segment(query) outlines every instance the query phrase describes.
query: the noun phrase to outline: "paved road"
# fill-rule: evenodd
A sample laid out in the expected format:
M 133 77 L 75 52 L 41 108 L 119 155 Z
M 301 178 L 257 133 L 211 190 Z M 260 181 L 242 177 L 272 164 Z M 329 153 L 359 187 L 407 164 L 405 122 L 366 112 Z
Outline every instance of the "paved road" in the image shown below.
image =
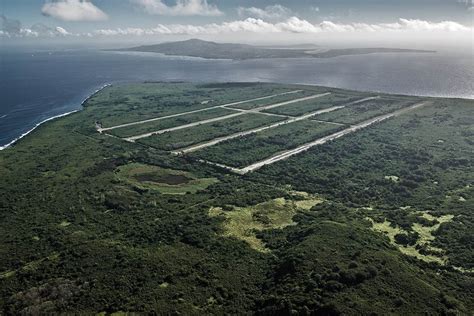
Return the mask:
M 303 90 L 294 90 L 292 91 L 270 95 L 251 99 L 224 104 L 201 109 L 178 113 L 160 117 L 149 119 L 128 123 L 123 124 L 109 127 L 102 128 L 100 127 L 96 129 L 101 133 L 105 131 L 111 130 L 119 128 L 131 126 L 170 118 L 206 111 L 213 109 L 226 107 L 245 103 L 250 102 L 262 100 L 279 96 L 297 93 Z
M 300 146 L 296 148 L 279 153 L 271 157 L 248 166 L 244 168 L 239 169 L 221 165 L 220 166 L 240 174 L 243 174 L 254 171 L 266 165 L 274 163 L 278 161 L 286 159 L 294 155 L 296 155 L 309 149 L 315 146 L 323 144 L 329 141 L 334 140 L 343 136 L 354 132 L 390 118 L 418 108 L 423 106 L 432 104 L 432 102 L 424 101 L 405 108 L 367 120 L 358 124 L 351 126 L 348 128 Z
M 264 106 L 249 110 L 244 110 L 240 109 L 235 113 L 227 115 L 209 119 L 199 121 L 174 127 L 151 132 L 126 138 L 124 139 L 131 142 L 137 141 L 136 140 L 148 137 L 178 130 L 192 127 L 213 122 L 219 121 L 231 118 L 249 113 L 267 114 L 259 112 L 266 109 L 290 104 L 309 100 L 317 98 L 327 95 L 331 93 L 323 93 L 309 96 L 269 105 Z

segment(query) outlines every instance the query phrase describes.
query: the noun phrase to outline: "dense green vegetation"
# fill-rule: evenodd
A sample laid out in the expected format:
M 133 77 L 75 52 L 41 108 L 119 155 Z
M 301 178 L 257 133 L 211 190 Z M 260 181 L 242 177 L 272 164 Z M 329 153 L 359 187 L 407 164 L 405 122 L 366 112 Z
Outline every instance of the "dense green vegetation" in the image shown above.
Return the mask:
M 196 152 L 191 156 L 235 167 L 244 167 L 250 164 L 271 156 L 277 152 L 289 149 L 327 135 L 341 129 L 341 126 L 328 123 L 321 123 L 308 120 L 291 123 L 257 133 L 229 140 Z
M 304 90 L 293 93 L 277 96 L 269 99 L 257 100 L 251 102 L 247 102 L 231 106 L 231 107 L 241 109 L 248 110 L 260 107 L 267 105 L 279 103 L 296 99 L 301 98 L 307 97 L 315 94 L 315 90 Z
M 0 152 L 0 314 L 86 314 L 124 312 L 147 314 L 201 314 L 324 315 L 352 314 L 361 315 L 470 315 L 473 309 L 474 173 L 474 101 L 454 99 L 432 99 L 433 105 L 415 110 L 242 176 L 199 162 L 188 156 L 175 156 L 141 142 L 132 143 L 96 132 L 95 121 L 101 121 L 106 126 L 202 106 L 199 102 L 212 96 L 219 103 L 242 99 L 243 94 L 262 95 L 272 91 L 291 91 L 295 86 L 252 84 L 214 84 L 197 86 L 185 83 L 147 83 L 107 88 L 90 99 L 82 111 L 44 124 L 12 147 Z M 186 139 L 176 135 L 172 143 L 192 143 L 211 138 L 212 123 L 189 129 Z M 245 120 L 237 124 L 240 130 L 256 125 Z M 421 98 L 405 97 L 409 102 L 418 102 Z M 303 133 L 291 136 L 295 139 L 308 136 Z M 166 148 L 167 141 L 161 141 L 159 148 Z M 276 118 L 257 114 L 263 120 Z M 148 100 L 169 100 L 169 104 Z M 435 256 L 439 261 L 425 260 Z
M 472 137 L 474 129 L 471 119 L 474 114 L 474 107 L 472 101 L 460 100 L 438 100 L 434 105 L 394 119 L 346 138 L 312 149 L 305 155 L 301 155 L 265 168 L 250 177 L 269 183 L 291 183 L 295 189 L 329 195 L 343 204 L 369 208 L 365 211 L 366 215 L 382 221 L 385 218 L 409 232 L 413 231 L 412 224 L 421 221 L 416 212 L 429 210 L 434 215 L 450 214 L 455 216 L 453 221 L 444 224 L 434 233 L 436 237 L 432 244 L 445 250 L 451 264 L 466 269 L 473 269 L 474 253 L 469 245 L 472 240 L 472 216 L 473 174 L 474 170 Z M 308 164 L 314 168 L 307 168 Z
M 408 99 L 394 99 L 383 98 L 379 99 L 376 99 L 365 102 L 352 105 L 346 107 L 335 111 L 314 116 L 314 119 L 319 120 L 328 121 L 346 124 L 353 124 L 387 113 L 392 112 L 413 103 L 413 101 Z
M 267 110 L 264 112 L 293 116 L 300 116 L 307 113 L 335 106 L 342 105 L 362 98 L 355 94 L 332 93 L 326 96 L 298 103 L 274 108 Z
M 110 134 L 120 137 L 127 137 L 134 136 L 174 127 L 202 120 L 218 117 L 235 113 L 235 111 L 230 110 L 223 108 L 216 108 L 194 113 L 187 114 L 180 116 L 176 117 L 166 118 L 159 120 L 123 127 L 115 129 L 109 131 Z
M 260 114 L 244 114 L 236 117 L 197 126 L 191 128 L 174 131 L 141 139 L 137 142 L 153 147 L 166 150 L 178 149 L 198 143 L 213 139 L 217 137 L 223 136 L 235 133 L 284 120 L 282 117 L 268 116 Z
M 287 92 L 295 89 L 271 84 L 241 85 L 230 91 L 219 85 L 205 85 L 197 86 L 185 83 L 160 83 L 150 82 L 145 84 L 132 84 L 123 86 L 111 86 L 90 98 L 89 104 L 93 103 L 97 110 L 90 114 L 105 127 L 142 120 L 188 111 L 229 103 Z

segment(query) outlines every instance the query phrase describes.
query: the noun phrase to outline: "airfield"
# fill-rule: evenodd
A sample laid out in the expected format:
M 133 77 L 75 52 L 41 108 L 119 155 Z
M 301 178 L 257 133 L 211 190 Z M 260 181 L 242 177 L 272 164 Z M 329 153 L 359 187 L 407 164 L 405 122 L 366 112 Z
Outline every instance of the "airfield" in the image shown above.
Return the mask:
M 100 122 L 96 122 L 96 129 L 99 133 L 169 152 L 174 155 L 192 157 L 203 163 L 226 169 L 238 174 L 245 174 L 306 151 L 311 148 L 361 130 L 424 106 L 429 106 L 433 102 L 420 98 L 412 99 L 402 96 L 383 95 L 374 93 L 359 93 L 347 91 L 306 87 L 288 88 L 270 95 L 264 85 L 261 91 L 252 91 L 250 99 L 244 91 L 227 102 L 217 104 L 218 100 L 200 98 L 187 100 L 199 108 L 188 110 L 170 109 L 177 112 L 169 114 L 165 111 L 160 115 L 143 119 L 124 121 L 123 123 L 106 125 Z M 243 155 L 245 159 L 234 158 Z

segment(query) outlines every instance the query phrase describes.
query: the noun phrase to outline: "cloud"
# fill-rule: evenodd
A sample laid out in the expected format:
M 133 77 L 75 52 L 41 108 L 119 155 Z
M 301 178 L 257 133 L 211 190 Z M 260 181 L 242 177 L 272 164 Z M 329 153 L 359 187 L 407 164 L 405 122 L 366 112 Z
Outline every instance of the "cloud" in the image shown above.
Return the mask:
M 19 20 L 15 20 L 7 18 L 3 15 L 0 15 L 1 26 L 0 33 L 0 37 L 16 38 L 21 37 L 52 37 L 73 35 L 63 28 L 58 26 L 56 27 L 50 27 L 41 23 L 35 24 L 29 28 L 24 28 Z
M 310 9 L 311 11 L 316 12 L 320 12 L 320 8 L 316 6 L 311 6 Z
M 176 0 L 176 4 L 171 6 L 163 2 L 163 0 L 131 0 L 131 2 L 135 4 L 146 12 L 150 14 L 158 15 L 181 16 L 220 16 L 225 14 L 214 5 L 208 4 L 207 0 Z
M 19 34 L 21 31 L 21 22 L 18 20 L 9 19 L 3 15 L 0 15 L 1 27 L 1 29 L 2 33 L 7 34 Z
M 250 17 L 265 19 L 280 18 L 285 17 L 291 15 L 292 11 L 288 8 L 278 4 L 274 5 L 267 6 L 263 9 L 255 7 L 238 7 L 238 12 L 239 16 L 243 16 Z
M 29 30 L 31 31 L 33 36 L 38 37 L 49 37 L 64 36 L 71 35 L 71 33 L 70 33 L 63 28 L 58 26 L 56 27 L 50 27 L 46 25 L 41 23 L 37 23 L 32 26 Z
M 0 37 L 43 37 L 76 36 L 89 37 L 112 36 L 144 36 L 167 35 L 213 35 L 238 33 L 261 34 L 321 34 L 344 33 L 348 34 L 355 33 L 375 33 L 386 34 L 387 32 L 403 34 L 419 33 L 424 34 L 428 32 L 435 34 L 441 33 L 462 34 L 471 34 L 474 29 L 452 21 L 433 22 L 415 19 L 400 19 L 393 23 L 381 23 L 377 24 L 357 23 L 346 24 L 329 21 L 314 24 L 306 20 L 295 17 L 291 17 L 281 22 L 272 23 L 258 18 L 249 18 L 226 22 L 200 25 L 184 24 L 160 24 L 151 28 L 125 28 L 101 29 L 86 33 L 70 33 L 62 27 L 49 27 L 43 24 L 36 24 L 29 28 L 23 28 L 18 20 L 10 20 L 1 15 L 2 27 L 0 31 Z
M 50 16 L 57 19 L 65 21 L 99 21 L 108 19 L 108 17 L 102 10 L 97 7 L 91 2 L 87 0 L 57 0 L 52 2 L 48 2 L 44 4 L 41 10 L 42 14 L 46 16 Z
M 93 33 L 96 35 L 107 35 L 107 36 L 120 35 L 201 35 L 242 32 L 259 33 L 290 33 L 305 34 L 328 33 L 367 32 L 373 33 L 378 32 L 468 32 L 472 32 L 473 28 L 465 26 L 453 21 L 432 22 L 428 21 L 413 19 L 400 19 L 394 23 L 386 23 L 374 24 L 360 23 L 344 24 L 327 21 L 315 24 L 311 23 L 306 20 L 295 17 L 291 17 L 282 22 L 274 23 L 267 22 L 262 19 L 250 18 L 217 24 L 213 23 L 204 25 L 176 24 L 172 24 L 168 25 L 160 24 L 153 28 L 128 28 L 108 29 L 98 30 Z

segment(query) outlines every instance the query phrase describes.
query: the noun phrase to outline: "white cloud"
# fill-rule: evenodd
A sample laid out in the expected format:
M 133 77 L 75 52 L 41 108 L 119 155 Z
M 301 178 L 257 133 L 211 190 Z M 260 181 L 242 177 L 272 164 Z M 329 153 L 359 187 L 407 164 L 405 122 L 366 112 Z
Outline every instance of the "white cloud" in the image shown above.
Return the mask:
M 377 24 L 357 23 L 345 24 L 328 21 L 313 24 L 306 20 L 296 17 L 292 17 L 280 22 L 271 23 L 262 19 L 252 18 L 219 23 L 213 23 L 201 25 L 183 24 L 159 24 L 155 27 L 149 28 L 125 28 L 101 29 L 86 33 L 70 33 L 61 27 L 49 27 L 43 24 L 36 24 L 29 28 L 23 28 L 18 20 L 10 20 L 0 15 L 2 22 L 0 37 L 41 37 L 70 36 L 94 37 L 101 36 L 142 36 L 165 35 L 222 35 L 239 33 L 248 34 L 322 34 L 343 33 L 347 34 L 356 33 L 363 33 L 385 34 L 389 33 L 408 34 L 418 33 L 423 34 L 429 33 L 437 35 L 438 33 L 465 34 L 471 34 L 474 30 L 472 26 L 468 27 L 452 21 L 433 22 L 415 19 L 400 19 L 393 23 L 381 23 Z
M 87 0 L 57 0 L 59 1 L 48 2 L 44 4 L 41 10 L 43 15 L 53 17 L 65 21 L 95 21 L 106 20 L 108 17 L 102 10 L 97 7 L 91 2 Z
M 10 19 L 4 16 L 5 15 L 0 15 L 1 26 L 0 31 L 0 37 L 6 37 L 10 38 L 15 37 L 53 37 L 71 35 L 71 34 L 63 28 L 58 26 L 53 28 L 41 23 L 37 23 L 28 28 L 23 27 L 19 20 Z
M 160 24 L 153 28 L 141 29 L 143 28 L 126 28 L 98 30 L 94 33 L 97 35 L 189 35 L 231 33 L 241 32 L 260 33 L 293 33 L 304 34 L 327 33 L 370 32 L 459 32 L 472 32 L 474 28 L 465 26 L 453 21 L 434 22 L 412 19 L 400 19 L 394 23 L 369 24 L 363 23 L 342 24 L 329 21 L 313 24 L 306 20 L 295 17 L 292 17 L 282 22 L 274 23 L 267 22 L 262 19 L 250 18 L 228 22 L 224 22 L 219 24 L 215 23 L 203 25 L 175 24 L 168 25 Z
M 55 31 L 59 34 L 64 36 L 66 35 L 70 35 L 70 33 L 66 30 L 63 28 L 58 26 L 58 27 L 55 28 Z
M 311 11 L 316 12 L 320 12 L 320 8 L 316 6 L 311 6 L 310 9 Z
M 278 4 L 274 5 L 267 6 L 263 9 L 255 7 L 241 7 L 237 8 L 239 16 L 248 16 L 256 18 L 266 19 L 279 18 L 289 16 L 292 12 L 290 9 Z
M 200 16 L 220 16 L 224 14 L 214 5 L 208 4 L 207 0 L 176 0 L 176 4 L 171 6 L 163 2 L 163 0 L 130 0 L 137 5 L 146 12 L 150 14 L 160 15 L 181 16 L 191 16 L 195 15 Z

